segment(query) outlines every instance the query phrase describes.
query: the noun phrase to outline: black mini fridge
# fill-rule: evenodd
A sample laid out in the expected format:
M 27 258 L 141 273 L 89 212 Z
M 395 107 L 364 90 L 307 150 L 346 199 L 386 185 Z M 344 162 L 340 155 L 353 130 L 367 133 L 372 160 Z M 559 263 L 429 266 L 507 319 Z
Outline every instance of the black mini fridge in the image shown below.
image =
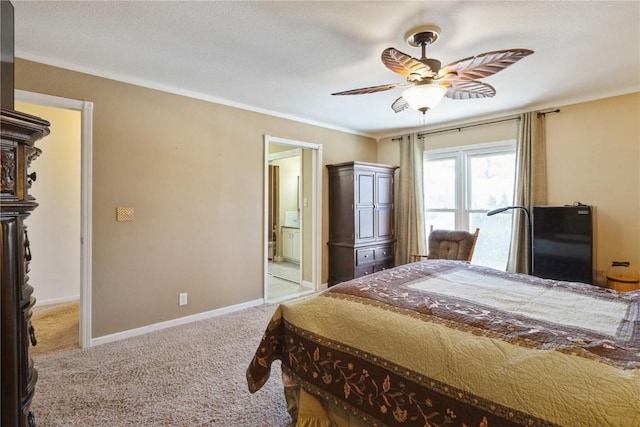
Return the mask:
M 532 275 L 543 278 L 587 283 L 593 284 L 593 210 L 591 206 L 580 205 L 578 206 L 534 206 L 532 213 L 532 246 L 533 256 Z

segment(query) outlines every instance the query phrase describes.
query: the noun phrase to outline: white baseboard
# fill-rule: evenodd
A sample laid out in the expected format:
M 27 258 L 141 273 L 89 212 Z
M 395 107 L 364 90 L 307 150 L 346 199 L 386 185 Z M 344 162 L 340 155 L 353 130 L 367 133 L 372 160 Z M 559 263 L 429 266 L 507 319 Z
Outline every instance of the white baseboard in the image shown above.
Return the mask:
M 312 290 L 314 289 L 313 284 L 312 282 L 302 280 L 301 286 L 305 287 Z
M 77 301 L 81 300 L 79 295 L 74 295 L 76 296 L 63 297 L 59 298 L 45 299 L 47 300 L 36 299 L 36 305 L 39 306 L 51 305 L 56 304 L 70 302 Z
M 210 318 L 238 311 L 247 308 L 258 306 L 264 303 L 263 298 L 243 303 L 192 315 L 166 321 L 142 327 L 120 332 L 91 339 L 89 347 L 113 342 L 132 337 L 139 336 L 151 332 Z

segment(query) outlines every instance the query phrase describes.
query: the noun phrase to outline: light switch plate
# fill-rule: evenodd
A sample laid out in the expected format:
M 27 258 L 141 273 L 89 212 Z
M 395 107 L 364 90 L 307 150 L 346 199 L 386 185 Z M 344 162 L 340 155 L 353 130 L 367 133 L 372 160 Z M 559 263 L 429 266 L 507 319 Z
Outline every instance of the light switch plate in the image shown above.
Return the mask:
M 119 222 L 129 222 L 134 221 L 134 208 L 132 207 L 117 207 L 116 210 L 116 221 Z

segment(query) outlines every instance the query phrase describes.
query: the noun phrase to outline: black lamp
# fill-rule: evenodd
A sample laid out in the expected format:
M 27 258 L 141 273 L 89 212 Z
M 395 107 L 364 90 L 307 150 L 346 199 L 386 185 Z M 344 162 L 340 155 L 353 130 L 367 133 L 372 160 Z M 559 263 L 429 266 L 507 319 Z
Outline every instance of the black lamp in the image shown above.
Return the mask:
M 533 252 L 532 229 L 532 224 L 529 210 L 523 206 L 518 205 L 514 206 L 511 206 L 499 208 L 487 212 L 487 216 L 492 216 L 496 214 L 501 213 L 508 210 L 517 209 L 523 210 L 525 212 L 527 221 L 528 228 L 529 248 L 529 257 L 528 274 L 531 274 L 533 266 Z

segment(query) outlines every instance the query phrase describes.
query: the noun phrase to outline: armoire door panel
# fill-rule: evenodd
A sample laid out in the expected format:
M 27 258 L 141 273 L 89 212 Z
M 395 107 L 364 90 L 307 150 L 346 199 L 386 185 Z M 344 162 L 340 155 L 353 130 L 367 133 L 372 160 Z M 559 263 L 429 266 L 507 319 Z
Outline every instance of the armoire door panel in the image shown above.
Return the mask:
M 357 186 L 356 203 L 360 206 L 373 206 L 375 201 L 374 196 L 374 173 L 357 173 L 356 176 L 357 182 Z
M 393 176 L 389 174 L 377 174 L 377 205 L 389 205 L 393 203 Z
M 375 239 L 375 229 L 374 225 L 375 213 L 373 208 L 364 208 L 362 209 L 358 209 L 357 213 L 356 234 L 356 241 L 358 242 Z
M 380 240 L 390 239 L 394 237 L 393 211 L 390 206 L 387 208 L 378 208 L 377 212 L 378 218 L 377 225 L 378 223 L 377 239 Z

